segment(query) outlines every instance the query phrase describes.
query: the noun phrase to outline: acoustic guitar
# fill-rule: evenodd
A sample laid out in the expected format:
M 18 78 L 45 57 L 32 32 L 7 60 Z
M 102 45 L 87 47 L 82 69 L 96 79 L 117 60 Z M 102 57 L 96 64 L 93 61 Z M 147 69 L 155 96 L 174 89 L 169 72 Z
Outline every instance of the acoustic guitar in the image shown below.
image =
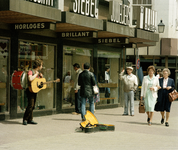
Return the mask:
M 29 91 L 33 93 L 38 93 L 40 90 L 45 89 L 46 89 L 47 85 L 46 84 L 54 82 L 60 82 L 60 79 L 59 79 L 52 81 L 48 81 L 47 83 L 45 78 L 36 78 L 31 82 L 31 86 L 29 86 Z

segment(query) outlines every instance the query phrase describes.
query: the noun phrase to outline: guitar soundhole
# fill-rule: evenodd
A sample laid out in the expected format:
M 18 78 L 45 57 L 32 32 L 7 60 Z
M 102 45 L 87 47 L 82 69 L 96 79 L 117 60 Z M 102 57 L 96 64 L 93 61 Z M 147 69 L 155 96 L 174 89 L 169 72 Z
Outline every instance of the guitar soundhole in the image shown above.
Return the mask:
M 40 90 L 43 86 L 43 82 L 39 83 L 41 84 L 39 86 L 37 81 L 37 86 Z

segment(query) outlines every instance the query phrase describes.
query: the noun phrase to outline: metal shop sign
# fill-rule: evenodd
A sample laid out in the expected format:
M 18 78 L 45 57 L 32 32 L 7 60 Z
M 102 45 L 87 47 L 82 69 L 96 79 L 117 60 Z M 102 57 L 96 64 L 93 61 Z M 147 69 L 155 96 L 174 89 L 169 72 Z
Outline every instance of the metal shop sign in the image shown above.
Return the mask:
M 128 5 L 124 5 L 122 1 L 118 2 L 120 1 L 109 1 L 109 15 L 108 19 L 109 21 L 121 24 L 128 25 L 130 24 L 130 7 Z
M 96 43 L 99 44 L 110 44 L 114 43 L 127 44 L 129 43 L 129 39 L 127 38 L 98 38 Z
M 53 7 L 54 5 L 54 0 L 25 0 L 27 1 L 36 3 L 49 6 Z
M 137 20 L 137 23 L 138 21 L 137 26 L 138 28 L 150 31 L 155 32 L 157 27 L 157 12 L 151 9 L 141 6 L 140 9 Z
M 13 25 L 13 29 L 18 30 L 28 30 L 43 29 L 51 29 L 55 28 L 55 24 L 47 23 L 41 22 L 43 23 L 27 23 L 15 24 Z
M 76 32 L 62 32 L 61 35 L 62 38 L 78 38 L 83 37 L 81 38 L 86 37 L 96 38 L 97 37 L 97 33 L 96 32 L 86 31 L 80 31 Z
M 72 4 L 70 10 L 71 11 L 75 13 L 81 14 L 86 16 L 95 17 L 93 18 L 98 18 L 98 10 L 99 0 L 71 0 L 72 2 Z

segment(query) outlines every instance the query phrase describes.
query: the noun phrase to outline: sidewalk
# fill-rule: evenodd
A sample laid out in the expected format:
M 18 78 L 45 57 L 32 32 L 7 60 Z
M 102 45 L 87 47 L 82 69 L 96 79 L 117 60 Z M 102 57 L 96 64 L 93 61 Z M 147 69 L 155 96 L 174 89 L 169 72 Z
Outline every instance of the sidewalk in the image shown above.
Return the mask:
M 160 123 L 161 119 L 160 113 L 156 112 L 154 113 L 152 126 L 147 126 L 147 118 L 146 114 L 138 114 L 138 100 L 135 103 L 135 117 L 127 116 L 122 116 L 123 111 L 122 107 L 110 109 L 104 109 L 96 110 L 95 115 L 100 123 L 111 124 L 115 125 L 115 131 L 106 131 L 93 133 L 89 133 L 75 132 L 75 130 L 79 125 L 81 121 L 81 115 L 64 114 L 60 114 L 40 117 L 35 117 L 34 121 L 38 122 L 38 125 L 32 125 L 22 126 L 22 119 L 17 119 L 5 121 L 0 121 L 0 150 L 64 150 L 131 150 L 178 150 L 178 101 L 173 102 L 169 122 L 170 126 L 166 127 Z

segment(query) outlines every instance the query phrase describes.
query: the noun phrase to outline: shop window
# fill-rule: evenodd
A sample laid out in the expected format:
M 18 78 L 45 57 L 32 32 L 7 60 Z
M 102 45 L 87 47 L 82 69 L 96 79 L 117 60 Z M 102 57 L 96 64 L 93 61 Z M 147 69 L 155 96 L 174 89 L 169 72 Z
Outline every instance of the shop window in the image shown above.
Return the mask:
M 19 43 L 19 47 L 18 66 L 18 70 L 20 71 L 24 71 L 24 75 L 28 76 L 27 75 L 28 71 L 33 69 L 33 64 L 36 59 L 41 59 L 43 62 L 43 67 L 41 71 L 41 72 L 46 80 L 47 81 L 51 81 L 55 80 L 54 77 L 54 66 L 55 46 L 43 44 L 34 43 L 30 42 L 20 41 Z M 37 95 L 36 105 L 35 106 L 35 110 L 48 109 L 53 109 L 55 106 L 54 89 L 54 85 L 53 83 L 49 83 L 48 85 L 47 83 L 47 88 L 39 91 Z M 25 90 L 18 90 L 18 93 L 17 112 L 24 112 L 27 106 L 28 102 Z M 24 88 L 28 88 L 27 82 Z
M 98 76 L 98 84 L 100 91 L 100 102 L 96 104 L 98 105 L 107 104 L 114 104 L 119 102 L 119 75 L 120 57 L 120 53 L 112 52 L 98 51 L 98 67 L 99 65 L 98 73 L 97 78 Z
M 70 108 L 75 106 L 75 99 L 74 86 L 74 82 L 76 77 L 76 73 L 73 67 L 73 64 L 77 63 L 79 64 L 81 69 L 83 70 L 83 64 L 87 62 L 89 62 L 92 67 L 92 60 L 91 53 L 92 51 L 88 49 L 75 47 L 65 46 L 63 48 L 64 53 L 63 51 L 63 98 L 62 107 L 65 108 Z
M 0 70 L 1 68 L 0 73 L 0 113 L 8 111 L 8 87 L 7 85 L 8 81 L 8 67 L 9 51 L 9 40 L 3 39 L 0 38 Z
M 176 58 L 169 57 L 168 60 L 168 67 L 176 67 Z

